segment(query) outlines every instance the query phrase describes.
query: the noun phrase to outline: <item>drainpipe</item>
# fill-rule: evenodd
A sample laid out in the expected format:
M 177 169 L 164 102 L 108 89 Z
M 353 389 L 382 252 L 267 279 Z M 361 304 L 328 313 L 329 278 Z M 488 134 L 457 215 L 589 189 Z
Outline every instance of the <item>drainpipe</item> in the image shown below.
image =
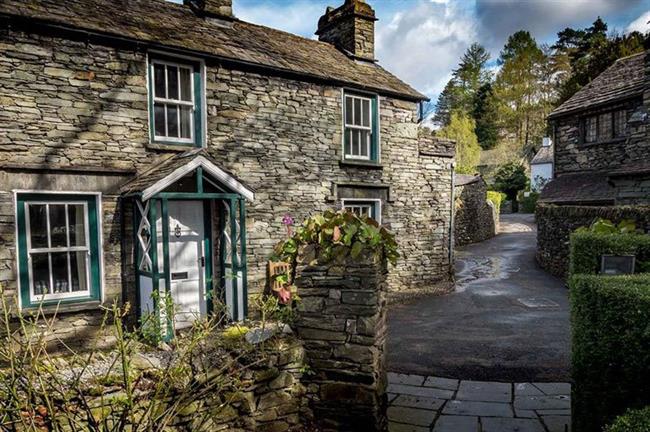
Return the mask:
M 451 194 L 450 213 L 449 236 L 449 246 L 448 244 L 449 252 L 448 254 L 450 267 L 453 266 L 454 254 L 454 233 L 455 213 L 454 209 L 455 203 L 455 163 L 451 161 L 450 171 L 451 169 Z M 450 269 L 453 275 L 453 270 Z

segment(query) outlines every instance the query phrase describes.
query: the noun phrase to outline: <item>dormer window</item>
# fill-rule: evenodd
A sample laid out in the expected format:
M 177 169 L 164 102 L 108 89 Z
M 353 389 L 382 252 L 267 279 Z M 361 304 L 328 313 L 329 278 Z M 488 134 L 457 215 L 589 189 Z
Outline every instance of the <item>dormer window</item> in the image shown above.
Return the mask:
M 200 147 L 202 143 L 202 106 L 203 94 L 200 64 L 191 62 L 176 61 L 165 57 L 152 57 L 149 66 L 150 134 L 152 143 L 184 145 Z
M 355 160 L 373 162 L 379 162 L 378 120 L 377 97 L 345 92 L 344 95 L 344 111 L 343 115 L 344 123 L 344 159 L 349 160 Z

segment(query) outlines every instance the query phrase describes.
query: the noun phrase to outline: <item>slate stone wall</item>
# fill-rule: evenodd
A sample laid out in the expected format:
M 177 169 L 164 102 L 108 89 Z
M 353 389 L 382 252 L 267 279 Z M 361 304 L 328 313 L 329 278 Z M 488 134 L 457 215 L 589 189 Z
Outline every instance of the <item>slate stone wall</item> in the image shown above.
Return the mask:
M 538 204 L 536 209 L 537 231 L 537 247 L 536 258 L 541 267 L 556 276 L 565 278 L 568 274 L 569 264 L 569 237 L 571 233 L 581 226 L 588 226 L 598 218 L 604 218 L 617 223 L 624 219 L 636 219 L 638 227 L 650 233 L 650 206 L 613 206 L 609 207 L 591 206 L 557 206 L 545 204 Z
M 307 363 L 314 374 L 305 378 L 305 382 L 315 394 L 311 402 L 315 418 L 326 430 L 341 431 L 384 431 L 387 427 L 385 414 L 387 402 L 386 388 L 387 382 L 385 366 L 386 314 L 386 261 L 367 254 L 356 260 L 346 257 L 327 263 L 318 260 L 317 251 L 312 244 L 302 248 L 299 255 L 295 283 L 302 299 L 295 328 L 304 342 Z
M 646 160 L 650 150 L 650 141 L 646 137 L 645 126 L 633 125 L 628 124 L 626 138 L 599 143 L 585 144 L 580 142 L 580 122 L 583 117 L 613 110 L 626 109 L 629 117 L 644 104 L 641 98 L 633 100 L 610 105 L 600 110 L 592 110 L 560 118 L 552 122 L 555 127 L 555 175 L 560 176 L 565 173 L 578 171 L 607 170 L 619 168 L 626 163 Z
M 265 285 L 265 265 L 274 245 L 286 236 L 281 217 L 289 213 L 299 222 L 313 213 L 341 206 L 339 190 L 384 197 L 382 221 L 395 232 L 403 258 L 391 269 L 388 278 L 392 291 L 430 285 L 449 279 L 451 264 L 449 249 L 452 143 L 444 141 L 434 145 L 447 149 L 445 155 L 419 151 L 423 141 L 436 142 L 433 137 L 419 139 L 416 103 L 381 96 L 380 101 L 381 164 L 373 168 L 342 162 L 342 88 L 229 69 L 215 62 L 206 61 L 207 142 L 209 150 L 219 163 L 255 189 L 257 199 L 248 206 L 247 230 L 248 234 L 249 292 L 256 293 Z M 2 214 L 0 222 L 0 280 L 16 290 L 14 224 L 10 190 L 14 188 L 67 191 L 84 190 L 102 192 L 104 196 L 106 301 L 116 298 L 124 291 L 132 293 L 132 250 L 129 242 L 123 251 L 119 249 L 119 216 L 115 211 L 119 185 L 156 162 L 157 157 L 188 148 L 149 144 L 146 78 L 146 52 L 136 47 L 118 47 L 45 35 L 29 34 L 7 28 L 0 30 L 0 163 Z M 133 236 L 128 225 L 126 236 Z
M 499 221 L 499 216 L 496 211 L 491 202 L 487 201 L 487 187 L 483 179 L 475 182 L 455 187 L 455 204 L 456 210 L 454 222 L 454 237 L 456 246 L 479 242 L 486 240 L 495 236 L 497 232 Z

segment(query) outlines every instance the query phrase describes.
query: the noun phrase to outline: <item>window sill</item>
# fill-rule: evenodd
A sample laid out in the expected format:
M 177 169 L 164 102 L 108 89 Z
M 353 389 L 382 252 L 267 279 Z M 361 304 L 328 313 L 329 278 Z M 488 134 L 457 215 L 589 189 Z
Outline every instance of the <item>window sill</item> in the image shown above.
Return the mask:
M 603 141 L 591 142 L 592 143 L 583 142 L 578 145 L 581 147 L 590 147 L 602 145 L 615 144 L 623 142 L 627 140 L 629 138 L 625 137 L 621 137 L 619 138 L 611 139 Z
M 339 165 L 342 167 L 359 167 L 371 169 L 379 169 L 380 171 L 384 167 L 379 163 L 371 161 L 353 160 L 348 159 L 339 161 Z
M 64 303 L 43 305 L 40 309 L 44 315 L 48 315 L 61 314 L 93 310 L 98 311 L 100 310 L 101 302 L 96 300 L 79 300 L 78 302 L 65 304 Z M 22 314 L 39 311 L 39 305 L 34 305 L 36 306 L 23 307 L 20 312 Z
M 170 143 L 154 142 L 150 142 L 145 145 L 147 149 L 174 152 L 184 152 L 195 149 L 201 147 L 194 144 L 186 144 Z

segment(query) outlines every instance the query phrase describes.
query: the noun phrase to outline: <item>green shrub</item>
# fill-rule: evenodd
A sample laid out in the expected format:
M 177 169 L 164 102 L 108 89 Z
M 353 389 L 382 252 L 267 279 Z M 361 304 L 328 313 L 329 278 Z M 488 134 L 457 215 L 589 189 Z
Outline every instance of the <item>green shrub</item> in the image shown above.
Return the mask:
M 647 272 L 650 261 L 650 235 L 635 233 L 613 234 L 603 234 L 582 230 L 571 234 L 570 241 L 570 274 L 599 274 L 602 254 L 623 255 L 636 255 L 636 272 Z
M 500 213 L 500 207 L 502 202 L 506 200 L 507 197 L 505 193 L 496 191 L 492 191 L 490 190 L 488 191 L 487 192 L 487 200 L 493 203 L 494 206 L 498 215 L 499 211 Z
M 535 192 L 530 192 L 528 196 L 523 196 L 520 202 L 521 207 L 520 208 L 520 212 L 525 213 L 534 213 L 535 211 L 537 202 L 539 197 L 539 193 Z
M 624 415 L 617 417 L 613 424 L 606 428 L 604 432 L 650 432 L 650 406 L 648 406 L 639 410 L 628 410 Z
M 650 274 L 619 276 L 575 275 L 569 280 L 571 303 L 572 335 L 573 419 L 573 430 L 584 432 L 600 431 L 618 415 L 622 414 L 628 407 L 639 408 L 650 404 Z

